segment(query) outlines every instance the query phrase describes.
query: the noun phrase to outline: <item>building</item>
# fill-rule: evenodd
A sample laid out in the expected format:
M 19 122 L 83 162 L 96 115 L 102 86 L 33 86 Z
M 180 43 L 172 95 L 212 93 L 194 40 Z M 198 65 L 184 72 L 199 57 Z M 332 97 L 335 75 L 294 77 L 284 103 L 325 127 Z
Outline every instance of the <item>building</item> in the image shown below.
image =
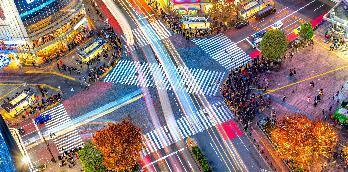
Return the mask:
M 325 20 L 331 23 L 332 25 L 331 30 L 332 28 L 332 32 L 334 32 L 335 36 L 340 37 L 348 38 L 348 0 L 344 0 L 344 1 L 339 2 L 325 15 L 324 16 L 324 20 Z
M 21 20 L 18 12 L 13 0 L 3 0 L 1 1 L 0 2 L 0 40 L 4 41 L 7 44 L 14 44 L 19 43 L 24 41 L 25 43 L 25 39 L 29 37 L 28 36 L 26 31 Z
M 24 171 L 22 172 L 28 171 L 28 166 L 24 163 L 22 162 L 22 158 L 23 158 L 21 153 L 16 142 L 12 136 L 10 131 L 1 115 L 0 116 L 0 162 L 1 160 L 0 167 L 0 171 L 5 172 L 9 172 Z
M 69 44 L 76 43 L 76 40 L 81 40 L 81 34 L 90 26 L 88 17 L 86 14 L 82 0 L 1 0 L 0 5 L 0 53 L 15 53 L 11 58 L 19 59 L 22 65 L 29 65 L 40 64 L 49 59 L 69 50 Z M 10 52 L 7 50 L 13 50 Z

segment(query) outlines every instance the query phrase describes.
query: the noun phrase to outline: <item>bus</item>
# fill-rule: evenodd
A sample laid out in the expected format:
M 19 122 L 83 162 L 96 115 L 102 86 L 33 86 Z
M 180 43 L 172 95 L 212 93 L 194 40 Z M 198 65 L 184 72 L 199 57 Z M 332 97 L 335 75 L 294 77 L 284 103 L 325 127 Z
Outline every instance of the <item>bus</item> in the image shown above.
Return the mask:
M 257 19 L 259 20 L 264 18 L 268 16 L 269 15 L 274 14 L 276 12 L 276 8 L 275 10 L 274 6 L 270 5 L 266 7 L 265 8 L 259 11 L 255 14 L 256 19 Z

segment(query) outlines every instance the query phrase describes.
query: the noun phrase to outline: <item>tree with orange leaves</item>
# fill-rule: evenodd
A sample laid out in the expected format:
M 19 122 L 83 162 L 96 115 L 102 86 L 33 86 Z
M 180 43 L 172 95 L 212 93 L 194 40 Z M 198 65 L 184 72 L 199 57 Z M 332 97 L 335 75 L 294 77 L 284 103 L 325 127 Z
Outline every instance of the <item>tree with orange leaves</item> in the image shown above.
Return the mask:
M 98 149 L 102 152 L 103 156 L 103 163 L 105 167 L 109 170 L 116 171 L 130 171 L 136 166 L 138 161 L 140 158 L 140 151 L 142 150 L 143 146 L 142 140 L 142 136 L 140 128 L 131 123 L 129 120 L 124 120 L 117 124 L 111 123 L 105 128 L 101 130 L 97 131 L 93 137 L 93 141 Z
M 276 149 L 282 159 L 286 160 L 293 169 L 294 170 L 306 171 L 310 169 L 315 166 L 315 162 L 321 163 L 320 162 L 329 160 L 332 156 L 334 149 L 337 144 L 338 140 L 338 136 L 335 130 L 330 124 L 321 122 L 315 122 L 309 119 L 303 115 L 293 115 L 295 116 L 286 117 L 278 122 L 274 128 L 270 133 L 270 138 L 275 146 Z

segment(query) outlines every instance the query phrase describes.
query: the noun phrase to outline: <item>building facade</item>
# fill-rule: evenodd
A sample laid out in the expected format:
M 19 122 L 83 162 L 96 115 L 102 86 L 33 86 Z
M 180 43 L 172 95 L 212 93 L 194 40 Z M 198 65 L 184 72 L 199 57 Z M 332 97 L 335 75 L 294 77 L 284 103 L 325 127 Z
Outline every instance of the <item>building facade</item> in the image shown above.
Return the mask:
M 4 41 L 7 44 L 14 44 L 22 42 L 24 42 L 28 39 L 28 35 L 25 28 L 19 15 L 19 13 L 13 0 L 1 0 L 0 3 L 0 40 Z

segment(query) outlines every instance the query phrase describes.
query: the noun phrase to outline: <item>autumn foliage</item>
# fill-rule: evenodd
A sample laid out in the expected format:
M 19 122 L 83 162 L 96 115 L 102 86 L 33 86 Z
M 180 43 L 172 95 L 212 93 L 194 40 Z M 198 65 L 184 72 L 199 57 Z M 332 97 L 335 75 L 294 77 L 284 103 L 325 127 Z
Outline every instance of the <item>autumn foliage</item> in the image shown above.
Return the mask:
M 134 125 L 128 120 L 123 120 L 122 122 L 115 124 L 109 124 L 109 126 L 104 129 L 97 131 L 93 137 L 93 141 L 97 148 L 102 152 L 104 162 L 103 163 L 105 167 L 109 170 L 116 171 L 129 171 L 137 165 L 137 162 L 140 158 L 140 152 L 143 148 L 142 137 L 140 130 L 140 128 Z
M 329 124 L 321 122 L 314 122 L 309 119 L 305 116 L 301 115 L 297 115 L 295 116 L 287 117 L 279 121 L 271 132 L 270 137 L 282 159 L 286 160 L 292 168 L 296 169 L 305 170 L 305 171 L 310 170 L 311 166 L 316 162 L 322 162 L 323 160 L 327 160 L 332 157 L 333 150 L 336 145 L 338 141 L 338 136 L 333 127 Z

